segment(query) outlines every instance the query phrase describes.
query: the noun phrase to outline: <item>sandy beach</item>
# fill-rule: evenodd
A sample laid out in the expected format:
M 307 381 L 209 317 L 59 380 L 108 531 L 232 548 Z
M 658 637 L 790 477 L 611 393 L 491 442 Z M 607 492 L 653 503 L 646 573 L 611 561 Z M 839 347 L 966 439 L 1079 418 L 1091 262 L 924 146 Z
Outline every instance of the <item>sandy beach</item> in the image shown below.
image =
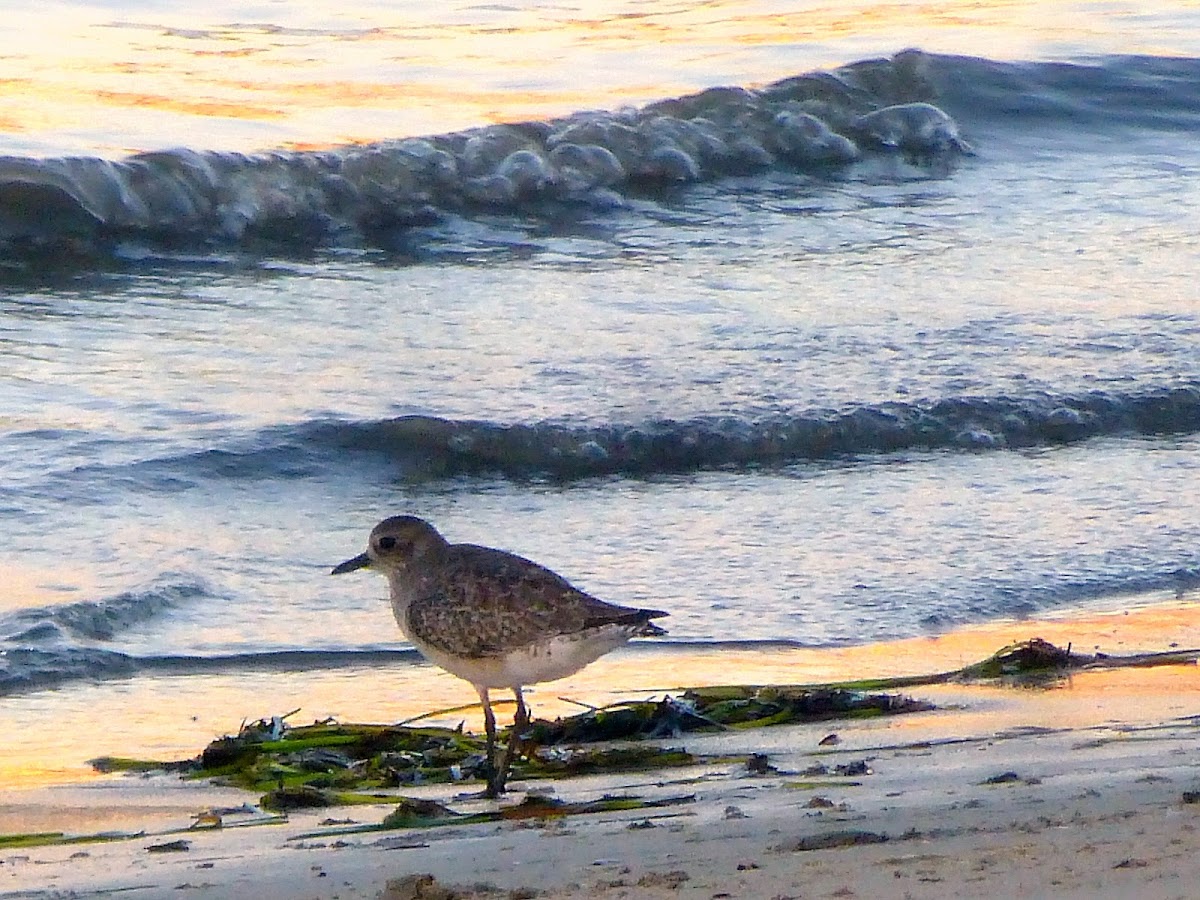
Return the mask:
M 107 777 L 8 792 L 0 804 L 1 831 L 144 832 L 137 838 L 52 846 L 0 848 L 0 897 L 400 898 L 470 896 L 523 897 L 985 897 L 1191 897 L 1200 881 L 1200 671 L 1193 665 L 1077 672 L 1052 690 L 953 684 L 918 687 L 904 693 L 933 702 L 938 710 L 882 719 L 839 721 L 684 736 L 664 741 L 710 760 L 690 768 L 514 784 L 503 805 L 517 804 L 528 790 L 571 802 L 627 794 L 665 804 L 650 809 L 352 834 L 341 833 L 349 824 L 378 822 L 394 805 L 300 811 L 275 824 L 186 830 L 203 810 L 255 802 L 248 793 L 164 775 Z M 1142 644 L 1168 620 L 1180 627 L 1196 618 L 1190 607 L 1162 607 L 1138 613 L 1006 626 L 1011 635 L 1093 639 L 1106 634 L 1110 645 Z M 931 664 L 935 644 L 953 658 L 999 638 L 999 626 L 925 642 Z M 403 790 L 405 796 L 436 799 L 463 813 L 496 808 L 458 796 L 462 786 L 435 785 Z M 751 754 L 766 754 L 769 770 L 755 773 L 746 764 Z M 921 654 L 917 641 L 896 647 L 897 658 Z M 152 849 L 182 840 L 175 850 Z
M 423 900 L 458 898 L 1200 898 L 1200 308 L 1196 269 L 1200 112 L 1200 2 L 913 2 L 294 2 L 9 3 L 0 38 L 0 899 Z M 488 765 L 480 692 L 506 730 L 522 693 L 533 718 L 500 801 L 471 795 L 509 773 Z M 1070 668 L 1037 682 L 973 665 L 1039 638 Z M 531 561 L 618 612 L 577 596 Z

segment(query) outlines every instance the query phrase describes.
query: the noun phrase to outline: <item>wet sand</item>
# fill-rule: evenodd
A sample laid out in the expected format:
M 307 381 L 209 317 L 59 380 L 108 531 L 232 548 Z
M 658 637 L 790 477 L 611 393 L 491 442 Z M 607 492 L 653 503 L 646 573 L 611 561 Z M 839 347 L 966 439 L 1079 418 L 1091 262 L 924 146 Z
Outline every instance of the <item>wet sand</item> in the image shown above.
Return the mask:
M 200 810 L 257 799 L 244 793 L 162 777 L 115 776 L 7 792 L 0 801 L 0 831 L 145 829 L 145 836 L 120 841 L 22 849 L 0 847 L 0 897 L 119 896 L 137 897 L 388 898 L 467 896 L 630 897 L 983 897 L 1191 897 L 1200 873 L 1200 668 L 1185 666 L 1079 672 L 1053 691 L 944 684 L 905 691 L 938 704 L 938 711 L 877 720 L 841 721 L 680 737 L 663 743 L 721 759 L 693 768 L 514 785 L 513 804 L 524 787 L 545 790 L 564 800 L 586 800 L 613 793 L 680 801 L 660 808 L 503 823 L 340 835 L 322 820 L 379 821 L 391 805 L 292 813 L 286 823 L 164 834 L 189 825 Z M 923 659 L 935 669 L 961 651 L 975 662 L 1011 639 L 1039 636 L 1089 652 L 1098 640 L 1112 653 L 1195 645 L 1196 609 L 1176 604 L 1117 615 L 1003 626 L 890 647 L 898 670 Z M 455 800 L 456 786 L 431 786 L 403 792 L 449 802 L 459 812 L 490 808 L 482 801 Z M 750 753 L 765 753 L 773 771 L 754 775 L 745 763 Z M 155 853 L 145 848 L 182 837 L 188 849 Z M 806 677 L 737 679 L 748 683 L 816 680 Z M 936 659 L 929 651 L 935 645 L 951 650 Z

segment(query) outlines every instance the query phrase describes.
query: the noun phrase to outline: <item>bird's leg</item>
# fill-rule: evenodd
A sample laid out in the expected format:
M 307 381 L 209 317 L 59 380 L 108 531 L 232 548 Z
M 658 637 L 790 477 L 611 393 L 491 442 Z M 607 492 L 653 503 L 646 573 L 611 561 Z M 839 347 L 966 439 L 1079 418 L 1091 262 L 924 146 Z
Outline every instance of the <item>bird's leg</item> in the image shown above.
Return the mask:
M 517 705 L 514 721 L 506 746 L 501 755 L 494 771 L 494 777 L 489 780 L 489 796 L 496 796 L 505 791 L 505 787 L 511 763 L 516 754 L 519 741 L 529 722 L 528 711 L 523 699 L 523 694 L 519 686 L 515 686 L 513 690 Z
M 528 725 L 528 711 L 525 705 L 520 687 L 513 688 L 517 704 L 517 710 L 507 743 L 500 753 L 488 780 L 488 786 L 484 796 L 494 798 L 504 793 L 511 763 L 516 754 L 521 736 Z
M 496 769 L 495 762 L 496 723 L 492 707 L 490 703 L 489 693 L 487 687 L 476 687 L 483 708 L 486 740 L 486 755 L 485 774 L 488 784 L 487 796 L 494 796 L 491 791 L 494 775 Z
M 517 726 L 517 734 L 523 733 L 529 724 L 529 712 L 523 698 L 523 693 L 519 685 L 513 688 L 514 694 L 517 704 L 517 708 L 514 722 Z
M 514 756 L 521 737 L 529 725 L 529 717 L 528 710 L 524 702 L 522 690 L 518 685 L 513 688 L 517 706 L 514 718 L 514 724 L 509 739 L 507 750 L 507 755 L 510 761 Z

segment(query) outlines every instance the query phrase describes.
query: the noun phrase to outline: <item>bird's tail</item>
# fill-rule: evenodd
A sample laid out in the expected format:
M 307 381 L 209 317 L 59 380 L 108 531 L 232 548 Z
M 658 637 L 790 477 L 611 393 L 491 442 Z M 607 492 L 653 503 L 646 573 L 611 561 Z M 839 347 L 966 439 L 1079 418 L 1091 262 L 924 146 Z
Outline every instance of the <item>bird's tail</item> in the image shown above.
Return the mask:
M 634 636 L 641 637 L 656 637 L 668 634 L 667 630 L 647 620 L 641 624 Z

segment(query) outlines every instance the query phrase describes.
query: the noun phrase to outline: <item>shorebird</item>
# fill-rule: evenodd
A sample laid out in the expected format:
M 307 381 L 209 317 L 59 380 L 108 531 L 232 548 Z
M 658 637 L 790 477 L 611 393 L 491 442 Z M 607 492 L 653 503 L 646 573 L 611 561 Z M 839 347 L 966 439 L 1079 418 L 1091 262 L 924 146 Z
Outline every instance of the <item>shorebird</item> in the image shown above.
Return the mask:
M 578 589 L 558 574 L 532 561 L 505 551 L 471 544 L 450 544 L 432 525 L 418 517 L 403 515 L 384 519 L 371 531 L 366 551 L 332 568 L 333 575 L 370 567 L 388 577 L 392 610 L 403 634 L 427 660 L 475 686 L 483 708 L 487 743 L 487 798 L 502 794 L 518 738 L 529 722 L 521 688 L 526 685 L 559 679 L 574 673 L 634 637 L 661 635 L 667 633 L 650 620 L 668 615 L 662 611 L 609 604 Z M 489 695 L 491 689 L 511 689 L 518 706 L 504 755 L 495 758 L 496 722 Z

